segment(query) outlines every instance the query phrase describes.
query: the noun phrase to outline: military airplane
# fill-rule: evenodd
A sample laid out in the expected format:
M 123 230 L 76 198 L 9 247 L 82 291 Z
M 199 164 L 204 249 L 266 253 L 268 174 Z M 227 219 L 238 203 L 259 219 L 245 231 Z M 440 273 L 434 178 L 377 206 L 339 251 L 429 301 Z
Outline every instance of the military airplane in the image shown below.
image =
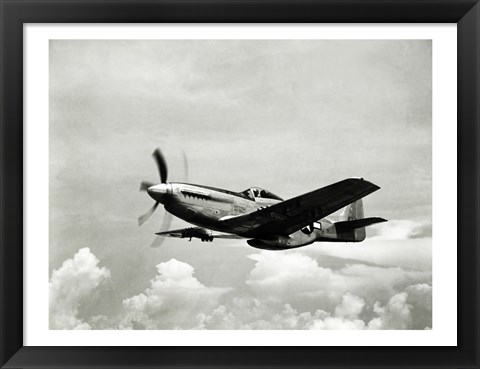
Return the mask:
M 318 241 L 337 242 L 362 242 L 366 236 L 365 227 L 387 221 L 378 217 L 364 218 L 362 198 L 381 188 L 362 178 L 349 178 L 302 195 L 286 200 L 262 188 L 252 187 L 240 192 L 236 192 L 207 186 L 176 182 L 167 182 L 167 164 L 159 148 L 152 154 L 158 168 L 161 183 L 141 182 L 140 191 L 146 191 L 155 202 L 152 208 L 137 220 L 140 226 L 153 214 L 159 204 L 163 204 L 167 212 L 162 227 L 168 228 L 172 214 L 196 226 L 182 229 L 161 231 L 156 233 L 161 240 L 165 237 L 190 238 L 198 238 L 205 242 L 212 242 L 215 238 L 238 239 L 246 239 L 249 245 L 256 248 L 270 250 L 284 250 L 308 245 Z M 343 208 L 342 212 L 337 216 L 331 215 Z

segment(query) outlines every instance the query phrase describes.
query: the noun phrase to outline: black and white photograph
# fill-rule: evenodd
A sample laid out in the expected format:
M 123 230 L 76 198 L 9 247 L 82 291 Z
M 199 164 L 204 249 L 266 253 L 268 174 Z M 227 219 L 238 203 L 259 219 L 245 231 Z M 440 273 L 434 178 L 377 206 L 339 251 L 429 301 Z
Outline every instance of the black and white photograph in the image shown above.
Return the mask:
M 432 43 L 429 39 L 341 40 L 249 40 L 177 39 L 147 40 L 53 39 L 49 41 L 49 330 L 428 330 L 432 328 Z

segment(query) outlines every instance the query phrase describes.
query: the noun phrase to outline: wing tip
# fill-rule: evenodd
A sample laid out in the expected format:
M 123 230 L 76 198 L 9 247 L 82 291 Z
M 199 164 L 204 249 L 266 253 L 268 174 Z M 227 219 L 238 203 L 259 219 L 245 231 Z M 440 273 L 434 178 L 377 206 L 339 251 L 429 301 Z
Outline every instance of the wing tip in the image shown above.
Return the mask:
M 377 190 L 381 188 L 381 187 L 367 180 L 362 177 L 353 177 L 346 179 L 355 182 L 361 182 L 362 184 L 366 184 L 368 187 L 372 189 L 372 192 Z

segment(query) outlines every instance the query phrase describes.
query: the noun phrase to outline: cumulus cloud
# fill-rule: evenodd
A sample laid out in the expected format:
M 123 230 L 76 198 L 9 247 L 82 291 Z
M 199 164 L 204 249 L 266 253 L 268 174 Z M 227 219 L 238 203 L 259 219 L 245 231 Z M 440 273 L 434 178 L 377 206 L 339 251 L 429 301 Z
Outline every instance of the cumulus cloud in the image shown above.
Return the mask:
M 211 317 L 205 321 L 207 328 L 224 329 L 326 329 L 363 329 L 365 326 L 364 322 L 355 318 L 351 319 L 346 317 L 336 316 L 320 309 L 313 312 L 300 312 L 288 304 L 273 304 L 253 299 L 248 303 L 248 299 L 241 304 L 250 308 L 247 310 L 240 310 L 238 305 L 228 308 L 223 306 L 216 310 L 213 318 L 217 320 L 212 322 Z M 224 317 L 228 317 L 227 321 Z
M 412 312 L 413 306 L 407 303 L 408 294 L 406 292 L 402 292 L 393 296 L 384 307 L 378 302 L 374 303 L 373 311 L 380 316 L 369 321 L 368 328 L 371 329 L 410 329 L 412 325 Z
M 372 303 L 377 300 L 392 296 L 412 284 L 431 281 L 431 272 L 427 271 L 407 270 L 397 267 L 385 267 L 360 264 L 348 264 L 339 268 L 329 268 L 321 266 L 317 260 L 300 252 L 286 253 L 261 252 L 261 253 L 248 256 L 257 262 L 246 280 L 252 294 L 263 299 L 274 298 L 291 303 L 295 306 L 301 305 L 320 308 L 331 312 L 340 301 L 343 295 L 348 292 L 363 298 Z
M 431 326 L 431 300 L 427 297 L 431 290 L 431 285 L 423 281 L 430 281 L 432 275 L 428 272 L 410 271 L 399 268 L 386 268 L 356 264 L 347 266 L 337 270 L 321 267 L 315 259 L 300 253 L 280 253 L 262 252 L 249 257 L 257 262 L 249 275 L 246 282 L 249 288 L 245 297 L 233 299 L 220 306 L 204 319 L 203 324 L 207 329 L 424 329 Z M 421 314 L 430 308 L 430 313 Z
M 368 329 L 373 330 L 430 329 L 429 325 L 413 326 L 413 319 L 415 307 L 408 302 L 409 294 L 405 291 L 394 295 L 384 306 L 380 301 L 376 301 L 370 309 L 373 316 L 370 320 L 362 317 L 364 310 L 367 306 L 362 298 L 349 293 L 342 296 L 342 301 L 335 307 L 334 312 L 329 312 L 319 309 L 313 312 L 306 311 L 300 312 L 289 304 L 283 304 L 279 301 L 268 300 L 264 301 L 249 297 L 234 300 L 225 305 L 218 306 L 210 315 L 202 316 L 202 327 L 209 329 L 287 329 L 332 330 L 357 330 Z
M 288 304 L 283 304 L 279 301 L 264 301 L 250 297 L 232 300 L 228 305 L 222 305 L 217 308 L 208 316 L 203 317 L 203 327 L 209 329 L 289 329 L 328 330 L 397 329 L 416 329 L 412 325 L 413 306 L 407 302 L 408 298 L 408 292 L 402 292 L 395 295 L 383 306 L 378 300 L 371 309 L 375 317 L 370 320 L 360 318 L 366 305 L 362 298 L 349 293 L 343 295 L 341 301 L 335 308 L 333 313 L 319 309 L 313 312 L 300 312 Z M 417 329 L 430 329 L 427 325 Z
M 335 316 L 342 317 L 352 319 L 358 317 L 362 311 L 365 305 L 365 301 L 361 298 L 350 293 L 345 293 L 342 297 L 341 303 L 335 308 Z
M 218 307 L 209 315 L 204 317 L 203 324 L 205 328 L 211 329 L 309 329 L 313 321 L 328 317 L 330 314 L 322 310 L 318 310 L 313 313 L 307 312 L 300 313 L 289 304 L 283 304 L 278 300 L 261 300 L 250 296 L 246 296 L 241 298 L 234 298 L 225 304 Z
M 305 255 L 298 253 L 289 254 L 274 252 L 263 252 L 247 256 L 252 260 L 256 261 L 255 267 L 250 272 L 246 282 L 257 295 L 264 296 L 286 297 L 296 295 L 303 292 L 318 291 L 322 289 L 322 285 L 328 284 L 332 274 L 330 269 L 319 267 L 317 261 Z
M 135 329 L 135 324 L 146 329 L 189 329 L 202 328 L 203 317 L 208 314 L 218 305 L 220 297 L 229 290 L 225 288 L 207 287 L 198 281 L 194 276 L 194 268 L 188 264 L 174 259 L 156 265 L 158 273 L 150 282 L 150 286 L 144 292 L 124 300 L 123 305 L 126 311 L 126 316 L 122 320 L 119 327 L 123 329 Z
M 244 289 L 238 290 L 203 285 L 196 277 L 193 266 L 175 259 L 157 264 L 157 273 L 143 292 L 124 299 L 122 303 L 123 310 L 117 316 L 99 315 L 84 319 L 78 318 L 78 308 L 84 299 L 89 297 L 111 276 L 106 268 L 98 268 L 98 259 L 87 249 L 81 249 L 73 258 L 68 260 L 52 274 L 50 286 L 51 292 L 51 327 L 60 329 L 294 329 L 428 329 L 432 326 L 431 313 L 431 272 L 391 267 L 360 264 L 346 264 L 335 268 L 320 266 L 321 260 L 298 251 L 277 253 L 265 251 L 247 256 L 256 263 L 246 276 Z
M 340 317 L 333 317 L 329 316 L 323 320 L 319 319 L 314 321 L 309 325 L 308 329 L 323 330 L 358 330 L 365 329 L 365 322 L 359 319 L 348 319 Z
M 419 284 L 413 285 L 406 288 L 405 290 L 408 294 L 407 302 L 414 307 L 414 313 L 412 316 L 412 321 L 413 327 L 425 328 L 426 329 L 431 329 L 432 325 L 432 285 L 427 283 L 421 283 Z
M 59 269 L 53 271 L 49 284 L 50 312 L 50 329 L 90 329 L 91 327 L 88 323 L 78 318 L 78 310 L 82 300 L 88 297 L 110 277 L 110 272 L 104 267 L 98 267 L 99 260 L 91 253 L 89 248 L 82 248 L 72 258 L 65 261 Z

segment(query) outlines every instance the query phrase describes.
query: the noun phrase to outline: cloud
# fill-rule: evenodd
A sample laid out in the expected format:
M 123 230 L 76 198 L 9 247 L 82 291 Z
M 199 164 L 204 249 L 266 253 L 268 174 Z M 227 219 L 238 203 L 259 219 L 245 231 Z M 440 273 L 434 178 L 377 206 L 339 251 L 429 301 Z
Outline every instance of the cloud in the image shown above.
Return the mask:
M 319 265 L 321 258 L 316 259 L 301 253 L 301 250 L 290 253 L 283 253 L 263 252 L 248 257 L 257 262 L 249 274 L 246 281 L 252 295 L 263 299 L 272 298 L 286 301 L 295 307 L 300 306 L 312 309 L 316 307 L 329 311 L 333 311 L 334 307 L 339 304 L 343 295 L 348 292 L 361 297 L 365 299 L 367 303 L 373 303 L 377 300 L 387 299 L 408 286 L 413 284 L 431 281 L 431 272 L 404 269 L 399 267 L 388 267 L 360 264 L 348 264 L 338 268 L 329 268 Z
M 413 319 L 416 307 L 409 303 L 409 293 L 404 291 L 391 297 L 384 306 L 380 301 L 376 301 L 370 309 L 373 315 L 371 319 L 362 318 L 366 304 L 362 298 L 349 293 L 343 295 L 341 303 L 336 306 L 333 313 L 319 309 L 313 312 L 300 312 L 289 304 L 283 304 L 278 300 L 268 300 L 264 301 L 249 297 L 235 299 L 227 304 L 217 307 L 210 315 L 203 317 L 202 324 L 205 329 L 289 329 L 328 330 L 361 330 L 366 329 L 375 330 L 430 329 L 429 325 L 414 326 Z
M 317 261 L 307 256 L 300 253 L 294 253 L 290 254 L 274 252 L 262 252 L 260 253 L 247 256 L 252 260 L 256 261 L 255 267 L 250 272 L 246 282 L 257 294 L 262 296 L 273 295 L 278 297 L 295 295 L 301 292 L 318 291 L 320 285 L 328 283 L 332 273 L 330 269 L 319 267 Z
M 314 321 L 309 325 L 308 329 L 317 330 L 354 330 L 365 329 L 365 324 L 363 320 L 357 319 L 348 319 L 340 317 L 328 317 L 323 320 L 319 319 Z
M 157 265 L 158 274 L 150 282 L 150 287 L 140 294 L 123 300 L 126 315 L 119 324 L 121 329 L 133 329 L 135 324 L 148 329 L 189 329 L 202 328 L 202 320 L 205 314 L 209 314 L 219 303 L 220 296 L 228 292 L 229 288 L 206 287 L 193 276 L 194 268 L 188 264 L 172 259 Z
M 390 221 L 378 225 L 371 229 L 372 236 L 371 240 L 403 240 L 417 238 L 432 237 L 432 227 L 430 222 L 421 222 L 410 220 L 388 220 Z
M 345 293 L 342 297 L 341 303 L 335 308 L 335 316 L 353 319 L 358 317 L 362 311 L 365 305 L 365 301 L 363 299 L 356 296 L 350 293 Z
M 385 266 L 398 267 L 411 270 L 432 271 L 432 239 L 429 237 L 420 237 L 420 229 L 426 230 L 428 226 L 421 223 L 411 222 L 401 223 L 397 224 L 395 220 L 393 227 L 384 227 L 379 230 L 373 229 L 378 226 L 367 228 L 367 238 L 364 242 L 356 244 L 332 243 L 321 243 L 305 248 L 302 252 L 315 258 L 321 260 L 323 255 L 336 257 L 347 260 L 351 263 L 359 261 L 380 266 Z M 384 224 L 389 224 L 390 222 L 378 225 L 379 228 Z M 372 236 L 372 232 L 376 232 L 376 235 Z
M 158 264 L 156 275 L 144 291 L 123 300 L 121 312 L 116 316 L 98 315 L 83 319 L 78 319 L 78 308 L 84 299 L 90 298 L 110 275 L 107 269 L 97 267 L 98 259 L 86 248 L 80 250 L 51 275 L 51 327 L 58 329 L 325 329 L 428 329 L 432 326 L 431 311 L 431 272 L 425 271 L 406 270 L 398 267 L 386 267 L 358 264 L 348 264 L 335 268 L 321 266 L 318 260 L 299 251 L 277 253 L 265 251 L 247 256 L 256 263 L 246 276 L 244 289 L 222 288 L 204 285 L 196 278 L 193 266 L 175 259 Z
M 403 292 L 393 296 L 384 307 L 378 300 L 373 306 L 375 317 L 370 320 L 360 318 L 366 305 L 362 298 L 349 293 L 343 295 L 340 303 L 335 308 L 333 313 L 319 309 L 314 312 L 300 312 L 289 304 L 282 305 L 279 301 L 263 301 L 253 298 L 234 299 L 230 305 L 222 305 L 215 309 L 211 315 L 204 317 L 203 322 L 204 328 L 213 329 L 297 329 L 320 330 L 351 330 L 374 329 L 412 329 L 412 322 L 413 306 L 407 303 L 408 293 Z M 416 329 L 429 329 L 427 326 Z
M 283 253 L 262 252 L 248 257 L 257 262 L 249 274 L 246 283 L 249 288 L 245 296 L 227 301 L 203 320 L 204 327 L 210 329 L 424 329 L 431 326 L 431 301 L 428 297 L 431 292 L 431 273 L 427 272 L 405 270 L 401 268 L 381 267 L 355 264 L 336 269 L 321 267 L 316 260 L 299 252 Z
M 234 329 L 238 330 L 265 329 L 307 329 L 317 319 L 322 319 L 330 315 L 326 312 L 319 309 L 313 313 L 307 312 L 300 313 L 289 304 L 283 304 L 278 300 L 261 300 L 250 296 L 246 296 L 241 298 L 234 298 L 225 304 L 218 307 L 209 315 L 204 317 L 203 324 L 206 329 Z
M 419 305 L 423 305 L 431 311 L 432 295 L 432 286 L 426 283 L 420 283 L 422 284 L 417 284 L 410 286 L 406 289 L 409 295 L 409 301 L 414 304 Z
M 412 326 L 412 314 L 413 306 L 407 303 L 408 293 L 403 292 L 393 296 L 385 306 L 381 306 L 380 302 L 376 302 L 373 308 L 373 311 L 380 316 L 369 321 L 368 328 L 371 329 L 410 329 Z
M 407 302 L 414 307 L 414 313 L 412 316 L 412 321 L 413 327 L 417 327 L 427 329 L 431 329 L 432 325 L 432 285 L 427 283 L 420 283 L 422 284 L 417 284 L 407 287 L 405 290 L 408 294 Z
M 82 248 L 70 259 L 66 260 L 58 270 L 54 270 L 51 277 L 49 285 L 50 309 L 50 329 L 91 329 L 90 325 L 77 317 L 79 307 L 83 299 L 90 297 L 95 290 L 111 277 L 109 270 L 104 267 L 98 267 L 99 260 L 91 253 L 89 248 Z
M 300 312 L 289 304 L 282 304 L 278 301 L 274 302 L 270 301 L 263 301 L 252 298 L 243 298 L 232 302 L 234 303 L 228 306 L 223 305 L 219 307 L 209 316 L 205 318 L 204 323 L 205 327 L 209 329 L 266 329 L 270 330 L 275 329 L 307 329 L 311 330 L 316 329 L 365 329 L 365 323 L 361 320 L 357 318 L 351 318 L 333 315 L 330 313 L 319 309 L 313 312 Z

